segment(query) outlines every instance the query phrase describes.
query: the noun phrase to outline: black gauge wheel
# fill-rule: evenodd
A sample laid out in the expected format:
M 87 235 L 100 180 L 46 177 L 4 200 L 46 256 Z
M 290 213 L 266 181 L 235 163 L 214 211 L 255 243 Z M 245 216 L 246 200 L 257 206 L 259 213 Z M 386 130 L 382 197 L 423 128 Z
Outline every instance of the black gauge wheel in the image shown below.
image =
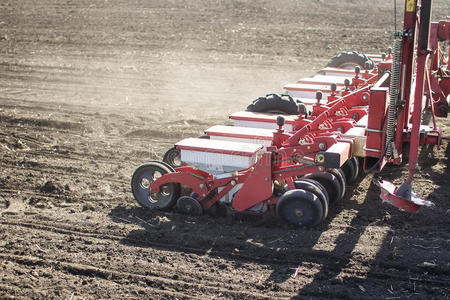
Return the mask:
M 134 197 L 140 205 L 151 209 L 168 210 L 172 208 L 179 196 L 180 192 L 180 185 L 176 183 L 168 183 L 162 186 L 159 193 L 151 194 L 150 195 L 149 188 L 152 182 L 164 175 L 171 172 L 171 170 L 163 164 L 158 162 L 149 162 L 142 165 L 136 169 L 132 177 L 131 184 L 132 193 Z

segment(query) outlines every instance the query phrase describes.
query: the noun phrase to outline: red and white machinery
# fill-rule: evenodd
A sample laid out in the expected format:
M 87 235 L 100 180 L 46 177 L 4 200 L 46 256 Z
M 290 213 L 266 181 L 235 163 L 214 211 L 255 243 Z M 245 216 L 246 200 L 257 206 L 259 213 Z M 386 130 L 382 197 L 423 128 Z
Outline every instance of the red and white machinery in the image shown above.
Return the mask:
M 226 206 L 230 212 L 261 214 L 274 212 L 287 223 L 303 226 L 314 226 L 326 218 L 329 204 L 340 200 L 344 195 L 346 182 L 355 181 L 361 172 L 378 172 L 387 164 L 400 165 L 404 156 L 402 145 L 409 142 L 409 176 L 399 188 L 387 181 L 377 182 L 381 189 L 381 199 L 407 211 L 416 212 L 422 205 L 433 205 L 428 201 L 419 199 L 410 187 L 417 167 L 419 144 L 440 145 L 442 133 L 434 117 L 447 117 L 450 86 L 450 70 L 447 53 L 443 52 L 450 38 L 450 22 L 431 22 L 431 0 L 405 0 L 404 25 L 401 32 L 396 32 L 393 47 L 387 54 L 366 56 L 355 53 L 344 53 L 334 58 L 331 64 L 314 77 L 302 79 L 284 87 L 289 96 L 270 95 L 259 99 L 248 107 L 250 111 L 237 112 L 231 115 L 235 126 L 213 126 L 205 131 L 205 137 L 184 139 L 166 154 L 165 162 L 151 161 L 137 168 L 132 179 L 132 194 L 142 206 L 152 209 L 170 210 L 175 206 L 183 213 L 199 215 L 216 205 Z M 284 115 L 269 113 L 277 108 L 277 103 L 294 105 L 295 115 Z M 423 117 L 427 112 L 431 117 L 430 125 L 426 124 Z M 177 158 L 182 162 L 176 165 Z

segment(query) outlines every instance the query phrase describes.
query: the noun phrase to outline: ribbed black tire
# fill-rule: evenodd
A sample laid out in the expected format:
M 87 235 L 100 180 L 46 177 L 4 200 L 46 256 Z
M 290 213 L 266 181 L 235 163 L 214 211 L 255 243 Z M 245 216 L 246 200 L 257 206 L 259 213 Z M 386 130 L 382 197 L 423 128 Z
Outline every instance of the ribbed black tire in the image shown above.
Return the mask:
M 292 115 L 298 114 L 298 110 L 296 102 L 288 95 L 269 94 L 264 97 L 260 97 L 252 102 L 247 108 L 246 110 L 251 112 L 276 113 L 282 113 Z
M 327 67 L 343 68 L 346 67 L 359 66 L 363 69 L 365 68 L 365 64 L 367 61 L 369 65 L 369 69 L 373 69 L 374 67 L 374 62 L 364 54 L 354 51 L 350 51 L 352 52 L 342 52 L 331 59 L 327 65 Z

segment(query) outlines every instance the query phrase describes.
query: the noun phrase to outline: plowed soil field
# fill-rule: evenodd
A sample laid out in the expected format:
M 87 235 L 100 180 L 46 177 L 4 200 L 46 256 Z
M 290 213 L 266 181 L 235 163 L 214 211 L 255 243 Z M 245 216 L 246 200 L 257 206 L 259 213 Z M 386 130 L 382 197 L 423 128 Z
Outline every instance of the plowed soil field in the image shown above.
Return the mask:
M 440 149 L 422 148 L 420 154 L 420 169 L 413 186 L 420 196 L 431 200 L 437 205 L 413 215 L 381 203 L 371 174 L 348 188 L 344 201 L 332 207 L 327 221 L 312 229 L 294 229 L 273 218 L 238 218 L 231 223 L 223 216 L 190 217 L 173 212 L 152 211 L 139 207 L 131 195 L 130 180 L 134 169 L 150 159 L 161 159 L 165 151 L 182 138 L 198 136 L 211 125 L 228 124 L 228 113 L 241 110 L 258 96 L 281 91 L 283 85 L 314 74 L 334 55 L 342 51 L 355 50 L 366 53 L 380 53 L 390 46 L 393 27 L 393 1 L 322 1 L 263 1 L 83 0 L 3 0 L 0 6 L 0 298 L 79 299 L 231 299 L 300 298 L 436 299 L 450 297 L 450 208 L 449 159 L 450 120 L 439 119 L 445 135 Z M 390 178 L 397 184 L 406 179 L 406 165 L 388 168 L 374 178 Z M 448 0 L 435 0 L 434 19 L 444 18 L 450 11 Z

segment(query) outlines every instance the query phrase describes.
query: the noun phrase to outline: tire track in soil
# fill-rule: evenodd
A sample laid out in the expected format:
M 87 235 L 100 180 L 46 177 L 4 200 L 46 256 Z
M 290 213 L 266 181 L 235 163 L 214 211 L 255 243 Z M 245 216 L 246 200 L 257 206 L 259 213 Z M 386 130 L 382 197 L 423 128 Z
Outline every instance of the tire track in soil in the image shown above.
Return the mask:
M 317 271 L 324 266 L 329 270 L 334 271 L 338 271 L 345 276 L 354 276 L 362 278 L 366 276 L 375 280 L 386 280 L 387 278 L 404 281 L 404 282 L 417 281 L 430 286 L 436 286 L 447 287 L 448 281 L 444 280 L 420 278 L 423 274 L 423 269 L 415 267 L 403 265 L 399 263 L 385 263 L 378 261 L 376 264 L 384 269 L 390 269 L 391 273 L 371 271 L 369 274 L 345 266 L 348 264 L 338 263 L 346 259 L 329 252 L 299 249 L 292 251 L 283 251 L 274 256 L 274 254 L 262 256 L 254 255 L 252 256 L 240 254 L 230 254 L 230 251 L 216 249 L 207 252 L 210 257 L 219 257 L 231 261 L 240 261 L 245 263 L 260 264 L 264 264 L 275 269 L 282 266 L 286 267 L 298 265 L 299 261 L 290 259 L 285 259 L 285 257 L 299 256 L 303 258 L 302 263 L 309 263 L 313 266 L 316 265 L 315 270 Z M 63 226 L 55 226 L 54 223 L 44 223 L 0 221 L 0 224 L 13 226 L 17 226 L 52 232 L 67 235 L 75 235 L 103 240 L 108 240 L 120 242 L 127 238 L 127 244 L 133 243 L 137 247 L 152 247 L 159 250 L 184 253 L 193 253 L 199 255 L 203 260 L 206 251 L 211 249 L 181 246 L 177 244 L 165 243 L 150 241 L 146 240 L 145 244 L 141 244 L 140 240 L 133 240 L 123 235 L 116 235 L 109 232 L 102 232 L 90 231 L 84 228 L 74 228 L 68 229 Z M 443 268 L 434 268 L 433 273 L 444 275 L 450 275 L 450 270 Z M 363 260 L 359 258 L 352 258 L 352 263 L 363 265 L 371 262 Z M 407 273 L 408 276 L 393 274 L 394 270 L 401 273 Z M 229 244 L 231 250 L 239 244 Z
M 70 148 L 66 149 L 64 144 L 60 150 L 70 154 L 70 156 L 65 155 L 54 150 L 42 149 L 37 150 L 31 149 L 26 152 L 30 155 L 39 155 L 46 154 L 52 157 L 58 155 L 65 158 L 74 159 L 77 157 L 81 160 L 88 160 L 91 156 L 99 161 L 107 163 L 111 163 L 111 158 L 123 159 L 123 152 L 121 156 L 116 150 L 110 150 L 101 148 L 104 142 L 113 145 L 118 145 L 123 143 L 124 138 L 132 140 L 134 139 L 143 142 L 148 142 L 157 143 L 163 145 L 172 145 L 176 141 L 186 136 L 201 135 L 204 131 L 196 129 L 199 127 L 205 127 L 213 122 L 205 121 L 190 120 L 194 127 L 186 126 L 186 122 L 172 121 L 159 122 L 158 126 L 146 129 L 136 129 L 129 131 L 112 134 L 107 133 L 96 139 L 94 151 L 84 152 L 77 152 L 74 147 L 77 145 L 71 144 Z M 0 120 L 6 123 L 5 126 L 15 131 L 13 135 L 17 138 L 27 140 L 35 146 L 48 144 L 28 135 L 17 133 L 17 125 L 20 124 L 20 132 L 27 132 L 27 130 L 39 131 L 39 135 L 45 135 L 49 137 L 65 134 L 66 140 L 70 140 L 69 135 L 74 139 L 81 139 L 88 142 L 97 134 L 95 124 L 90 124 L 89 119 L 83 120 L 77 123 L 46 119 L 42 118 L 31 118 L 4 116 Z M 174 126 L 179 129 L 172 132 L 167 132 L 167 126 Z M 11 133 L 0 133 L 0 135 L 8 137 Z M 100 116 L 106 120 L 109 116 Z M 123 120 L 129 122 L 132 120 Z M 127 150 L 133 152 L 133 149 Z
M 45 259 L 41 259 L 37 257 L 6 254 L 0 254 L 0 257 L 9 261 L 28 267 L 32 266 L 35 267 L 51 268 L 56 271 L 61 271 L 76 277 L 94 277 L 99 279 L 103 279 L 107 281 L 111 280 L 122 285 L 126 284 L 128 288 L 139 289 L 143 291 L 148 295 L 149 293 L 159 297 L 162 295 L 170 297 L 179 297 L 183 298 L 187 296 L 192 297 L 192 295 L 174 291 L 167 290 L 168 287 L 175 289 L 179 286 L 174 284 L 169 285 L 170 281 L 162 280 L 154 276 L 140 275 L 122 272 L 115 272 L 93 266 Z M 141 288 L 135 285 L 136 281 L 142 281 L 151 289 L 150 291 L 146 288 Z M 16 291 L 9 284 L 5 290 Z
M 90 231 L 83 228 L 78 228 L 71 226 L 71 230 L 63 226 L 57 226 L 53 223 L 42 223 L 22 222 L 0 221 L 0 224 L 7 225 L 24 227 L 63 234 L 72 234 L 105 240 L 121 241 L 126 238 L 128 243 L 132 241 L 141 246 L 151 246 L 167 250 L 172 250 L 182 252 L 187 251 L 193 253 L 204 255 L 206 251 L 211 249 L 205 248 L 185 247 L 177 244 L 163 243 L 145 240 L 145 244 L 138 239 L 134 240 L 122 235 L 113 235 L 109 232 L 100 232 Z M 233 259 L 238 258 L 244 261 L 256 262 L 261 263 L 274 264 L 274 259 L 276 258 L 276 264 L 282 264 L 291 265 L 297 263 L 297 261 L 282 259 L 281 258 L 285 256 L 282 252 L 278 257 L 274 257 L 266 258 L 262 256 L 248 256 L 240 254 L 234 254 L 230 255 L 228 251 L 215 249 L 215 250 L 209 251 L 209 255 L 226 256 Z M 311 259 L 308 261 L 315 262 L 320 261 L 320 259 L 327 258 L 334 262 L 341 259 L 339 256 L 328 253 L 321 253 L 322 251 L 308 251 L 305 253 L 310 255 L 314 252 L 316 252 L 316 260 Z M 230 244 L 230 249 L 234 248 L 235 245 Z M 299 253 L 297 250 L 295 253 Z
M 27 170 L 34 171 L 38 173 L 41 173 L 44 169 L 47 175 L 56 175 L 60 176 L 59 178 L 67 177 L 71 178 L 75 175 L 85 175 L 86 173 L 81 170 L 75 172 L 71 170 L 67 173 L 68 172 L 63 172 L 53 171 L 54 169 L 58 169 L 58 166 L 54 166 L 53 170 L 50 165 L 47 169 L 28 167 L 26 168 Z M 97 174 L 90 172 L 91 176 L 91 179 L 96 179 L 100 181 L 106 181 L 109 183 L 117 183 L 123 186 L 124 182 L 125 181 L 118 179 L 116 179 L 109 177 L 105 180 L 105 174 L 103 173 L 97 173 Z M 17 162 L 10 162 L 10 165 L 3 166 L 4 169 L 10 169 L 12 170 L 17 169 Z
M 209 292 L 212 295 L 219 293 L 225 296 L 238 297 L 244 297 L 247 299 L 267 299 L 271 297 L 269 295 L 257 293 L 254 291 L 250 292 L 242 291 L 233 291 L 225 288 L 193 282 L 184 281 L 177 279 L 162 278 L 161 276 L 134 274 L 130 272 L 120 272 L 89 265 L 57 260 L 43 259 L 33 256 L 19 255 L 0 253 L 0 257 L 4 259 L 28 266 L 33 265 L 51 267 L 56 270 L 62 270 L 75 276 L 82 276 L 97 277 L 103 279 L 116 281 L 122 284 L 126 281 L 136 280 L 136 279 L 144 281 L 150 287 L 170 296 L 186 296 L 186 294 L 167 291 L 168 288 L 177 289 L 181 287 L 185 290 L 191 289 L 195 291 Z M 289 294 L 277 294 L 277 296 L 285 297 L 289 296 Z M 238 286 L 232 288 L 238 289 Z M 228 288 L 233 287 L 228 285 Z
M 183 288 L 196 288 L 200 290 L 210 290 L 235 297 L 244 295 L 247 298 L 267 298 L 263 294 L 259 294 L 257 289 L 251 285 L 247 284 L 245 290 L 254 289 L 251 293 L 246 291 L 234 292 L 242 289 L 242 285 L 239 285 L 223 281 L 218 281 L 217 278 L 222 278 L 222 276 L 217 276 L 211 275 L 207 272 L 200 277 L 193 268 L 192 273 L 177 275 L 176 281 L 169 277 L 171 269 L 158 264 L 159 270 L 155 271 L 145 271 L 146 275 L 132 273 L 133 278 L 144 278 L 153 281 L 157 278 L 158 280 L 166 285 L 183 285 Z M 56 264 L 68 264 L 69 267 L 68 272 L 72 271 L 70 267 L 75 266 L 75 271 L 74 275 L 89 275 L 107 279 L 118 280 L 122 277 L 130 277 L 130 272 L 121 272 L 108 269 L 108 274 L 105 275 L 107 269 L 104 267 L 97 267 L 90 265 L 85 265 L 77 263 L 58 260 L 54 261 L 50 258 L 46 258 L 31 256 L 34 259 L 39 260 L 39 264 L 53 265 Z M 3 254 L 3 257 L 9 259 L 17 261 L 17 258 L 29 258 L 30 255 Z M 211 284 L 190 283 L 195 277 L 200 282 L 205 281 Z M 287 297 L 289 294 L 278 293 L 277 296 Z M 210 264 L 209 259 L 203 256 L 200 258 Z M 86 254 L 89 255 L 89 249 L 85 249 Z M 76 248 L 76 245 L 72 245 L 71 248 Z M 134 272 L 138 272 L 141 270 L 135 269 Z M 166 256 L 163 252 L 162 257 Z M 214 287 L 214 281 L 217 286 Z M 97 250 L 90 250 L 94 252 Z M 154 273 L 151 275 L 148 273 Z
M 62 197 L 61 194 L 39 193 L 34 191 L 20 190 L 20 195 L 25 195 L 37 197 L 41 197 L 43 199 L 48 199 L 48 198 L 56 200 L 61 200 Z M 123 203 L 124 200 L 123 197 L 113 197 L 101 198 L 97 197 L 94 199 L 89 198 L 89 202 L 93 202 L 102 203 L 107 201 L 111 203 Z M 65 207 L 71 207 L 81 203 L 78 200 L 84 201 L 87 198 L 83 196 L 79 198 L 74 198 L 69 194 L 64 197 L 70 197 L 72 202 L 66 203 L 67 202 L 62 203 L 58 203 L 56 206 L 64 208 Z M 0 188 L 0 192 L 12 195 L 17 195 L 19 190 L 15 190 Z M 32 214 L 36 214 L 35 212 Z

